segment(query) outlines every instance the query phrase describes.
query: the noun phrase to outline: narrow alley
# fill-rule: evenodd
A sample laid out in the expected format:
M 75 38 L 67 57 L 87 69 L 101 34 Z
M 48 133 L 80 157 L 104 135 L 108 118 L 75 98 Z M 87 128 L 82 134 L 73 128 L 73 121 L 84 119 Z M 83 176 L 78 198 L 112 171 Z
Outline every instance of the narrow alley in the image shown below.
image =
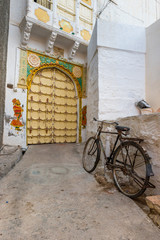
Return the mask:
M 72 144 L 60 144 L 52 145 L 49 144 L 45 145 L 38 145 L 30 146 L 23 158 L 9 174 L 0 181 L 0 239 L 5 240 L 38 240 L 42 239 L 53 240 L 144 240 L 148 239 L 152 240 L 156 240 L 160 239 L 160 231 L 151 221 L 141 209 L 130 199 L 124 196 L 117 191 L 109 192 L 105 191 L 96 181 L 93 176 L 86 173 L 81 166 L 81 161 L 82 145 Z

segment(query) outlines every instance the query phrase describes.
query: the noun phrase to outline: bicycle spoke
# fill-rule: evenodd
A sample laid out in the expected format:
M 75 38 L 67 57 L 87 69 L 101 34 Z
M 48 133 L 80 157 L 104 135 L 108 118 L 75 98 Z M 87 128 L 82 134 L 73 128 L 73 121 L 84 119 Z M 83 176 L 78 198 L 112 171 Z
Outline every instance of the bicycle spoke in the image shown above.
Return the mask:
M 147 170 L 146 165 L 145 154 L 143 150 L 140 145 L 134 142 L 127 141 L 129 142 L 124 142 L 117 150 L 113 160 L 113 175 L 115 182 L 116 185 L 121 192 L 127 196 L 134 198 L 139 196 L 145 191 L 148 181 L 149 183 L 149 178 L 146 173 Z
M 145 185 L 141 183 L 137 178 L 133 177 L 133 179 L 141 188 Z M 131 177 L 132 177 L 132 176 L 131 175 Z
M 83 166 L 86 171 L 90 173 L 95 169 L 99 161 L 99 156 L 100 158 L 99 153 L 98 144 L 96 142 L 94 137 L 90 137 L 86 143 L 83 153 L 83 159 L 82 157 Z
M 128 151 L 126 147 L 127 154 L 126 159 L 127 157 L 128 156 L 129 161 L 133 169 L 133 165 L 128 152 L 129 152 L 129 145 L 128 147 Z M 127 164 L 127 161 L 126 162 Z
M 143 162 L 140 163 L 135 165 L 134 169 L 138 168 L 139 167 L 144 166 L 146 164 Z

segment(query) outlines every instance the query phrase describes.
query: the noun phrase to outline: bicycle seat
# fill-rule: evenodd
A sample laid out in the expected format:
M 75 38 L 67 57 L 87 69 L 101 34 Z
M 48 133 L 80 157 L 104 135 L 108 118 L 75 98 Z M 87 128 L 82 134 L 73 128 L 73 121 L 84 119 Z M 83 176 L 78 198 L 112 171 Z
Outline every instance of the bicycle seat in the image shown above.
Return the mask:
M 117 131 L 129 131 L 130 129 L 130 128 L 123 126 L 119 126 L 119 125 L 115 127 Z

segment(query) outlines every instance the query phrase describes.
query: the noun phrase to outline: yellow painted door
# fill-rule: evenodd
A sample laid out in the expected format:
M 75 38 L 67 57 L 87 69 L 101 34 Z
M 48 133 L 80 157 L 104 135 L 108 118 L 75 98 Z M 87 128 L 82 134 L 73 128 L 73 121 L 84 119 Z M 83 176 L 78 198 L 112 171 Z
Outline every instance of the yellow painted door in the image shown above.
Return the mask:
M 53 143 L 76 142 L 77 136 L 77 101 L 75 89 L 74 85 L 72 81 L 67 75 L 55 68 L 50 69 L 44 69 L 38 72 L 34 78 L 32 83 L 31 88 L 28 93 L 28 110 L 27 133 L 27 138 L 28 144 Z

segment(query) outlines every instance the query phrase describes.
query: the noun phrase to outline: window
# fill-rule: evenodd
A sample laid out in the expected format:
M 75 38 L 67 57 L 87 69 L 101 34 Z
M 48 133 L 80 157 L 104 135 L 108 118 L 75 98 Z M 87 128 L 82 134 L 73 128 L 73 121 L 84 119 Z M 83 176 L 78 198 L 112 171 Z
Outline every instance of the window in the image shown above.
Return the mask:
M 51 10 L 53 10 L 53 0 L 35 0 L 33 1 Z

